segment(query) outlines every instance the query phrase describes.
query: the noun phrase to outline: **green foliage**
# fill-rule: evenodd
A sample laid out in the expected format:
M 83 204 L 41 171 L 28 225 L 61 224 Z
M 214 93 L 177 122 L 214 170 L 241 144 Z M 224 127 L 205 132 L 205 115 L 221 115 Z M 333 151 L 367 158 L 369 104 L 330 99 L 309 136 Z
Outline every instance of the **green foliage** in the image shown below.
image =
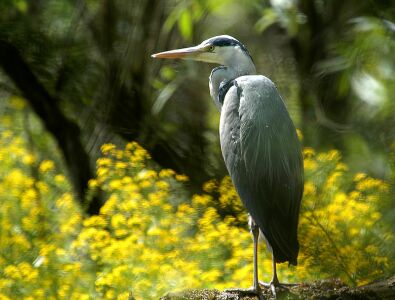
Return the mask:
M 339 2 L 333 1 L 273 1 L 272 5 L 262 10 L 261 18 L 256 23 L 256 30 L 268 34 L 270 28 L 279 27 L 284 30 L 296 63 L 301 91 L 299 100 L 305 108 L 303 128 L 308 144 L 321 147 L 328 140 L 342 150 L 346 162 L 352 170 L 366 170 L 378 176 L 387 178 L 391 171 L 388 167 L 388 154 L 394 135 L 394 101 L 390 100 L 394 92 L 395 38 L 394 10 L 386 7 L 385 3 L 371 2 L 367 3 L 351 0 Z M 312 126 L 308 125 L 309 111 L 316 116 Z M 316 127 L 317 122 L 334 133 L 327 135 L 324 130 Z M 336 134 L 337 130 L 345 134 Z M 375 138 L 381 134 L 380 140 Z M 326 145 L 326 149 L 333 145 Z

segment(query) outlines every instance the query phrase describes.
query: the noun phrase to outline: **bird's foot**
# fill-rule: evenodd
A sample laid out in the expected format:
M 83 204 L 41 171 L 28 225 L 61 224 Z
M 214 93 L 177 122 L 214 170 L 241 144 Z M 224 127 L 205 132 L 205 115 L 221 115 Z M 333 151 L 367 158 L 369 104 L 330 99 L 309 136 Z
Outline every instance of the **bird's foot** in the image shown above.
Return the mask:
M 278 287 L 280 284 L 277 278 L 273 279 L 272 280 L 269 284 L 270 288 L 270 289 L 275 299 L 277 298 L 276 287 Z
M 277 291 L 280 290 L 286 290 L 292 287 L 299 285 L 297 284 L 281 283 L 277 280 L 275 279 L 267 283 L 259 281 L 259 284 L 265 287 L 270 290 L 274 298 L 278 297 L 277 296 Z
M 262 282 L 260 280 L 259 284 L 265 287 L 270 290 L 274 298 L 276 299 L 277 297 L 276 287 L 282 287 L 278 280 L 273 280 L 268 283 Z
M 253 294 L 257 296 L 259 300 L 264 300 L 264 298 L 261 289 L 259 285 L 258 287 L 251 287 L 246 289 L 238 288 L 233 288 L 224 290 L 224 292 L 239 293 L 245 295 L 249 295 Z

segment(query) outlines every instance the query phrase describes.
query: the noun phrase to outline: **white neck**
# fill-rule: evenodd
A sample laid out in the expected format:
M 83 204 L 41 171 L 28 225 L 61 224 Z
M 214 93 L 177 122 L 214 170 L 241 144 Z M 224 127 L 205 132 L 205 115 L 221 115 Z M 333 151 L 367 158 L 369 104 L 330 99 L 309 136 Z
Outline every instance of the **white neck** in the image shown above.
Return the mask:
M 224 51 L 224 65 L 213 69 L 211 73 L 209 78 L 209 82 L 210 94 L 216 105 L 219 110 L 221 110 L 222 104 L 218 100 L 218 96 L 219 88 L 221 83 L 225 83 L 229 81 L 245 75 L 252 75 L 256 74 L 256 70 L 254 65 L 250 56 L 246 54 L 239 49 L 237 51 L 233 51 L 229 54 L 230 51 Z

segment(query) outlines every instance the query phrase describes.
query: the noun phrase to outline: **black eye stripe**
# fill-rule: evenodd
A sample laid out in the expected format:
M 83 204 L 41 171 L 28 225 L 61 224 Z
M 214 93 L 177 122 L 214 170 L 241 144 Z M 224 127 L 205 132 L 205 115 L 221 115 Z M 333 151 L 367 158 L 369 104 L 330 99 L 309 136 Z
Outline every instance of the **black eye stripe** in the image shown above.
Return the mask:
M 252 61 L 252 58 L 247 49 L 242 43 L 237 40 L 228 38 L 226 37 L 219 37 L 208 40 L 208 42 L 212 45 L 218 47 L 235 46 L 239 46 L 242 50 L 249 55 Z
M 243 50 L 244 51 L 248 51 L 246 47 L 241 43 L 239 41 L 227 38 L 218 38 L 213 41 L 212 40 L 212 45 L 220 47 L 223 46 L 240 46 Z

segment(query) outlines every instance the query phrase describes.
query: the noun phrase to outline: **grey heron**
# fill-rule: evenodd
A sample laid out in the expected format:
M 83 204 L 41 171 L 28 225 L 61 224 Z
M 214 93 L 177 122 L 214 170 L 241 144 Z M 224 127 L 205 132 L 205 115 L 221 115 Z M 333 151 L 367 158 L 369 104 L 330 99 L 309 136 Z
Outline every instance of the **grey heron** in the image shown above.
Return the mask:
M 197 46 L 163 52 L 151 56 L 155 58 L 179 58 L 218 64 L 220 65 L 212 70 L 209 80 L 210 94 L 220 113 L 220 143 L 225 164 L 237 191 L 250 216 L 250 224 L 254 245 L 253 264 L 254 270 L 252 291 L 262 297 L 258 279 L 257 253 L 259 234 L 263 237 L 272 253 L 273 275 L 270 285 L 275 294 L 275 286 L 279 285 L 276 269 L 276 263 L 288 262 L 293 265 L 297 264 L 299 245 L 297 237 L 298 218 L 303 191 L 303 161 L 300 144 L 295 127 L 290 117 L 282 98 L 273 82 L 265 76 L 257 75 L 253 60 L 245 46 L 235 38 L 227 35 L 222 35 L 207 39 Z

